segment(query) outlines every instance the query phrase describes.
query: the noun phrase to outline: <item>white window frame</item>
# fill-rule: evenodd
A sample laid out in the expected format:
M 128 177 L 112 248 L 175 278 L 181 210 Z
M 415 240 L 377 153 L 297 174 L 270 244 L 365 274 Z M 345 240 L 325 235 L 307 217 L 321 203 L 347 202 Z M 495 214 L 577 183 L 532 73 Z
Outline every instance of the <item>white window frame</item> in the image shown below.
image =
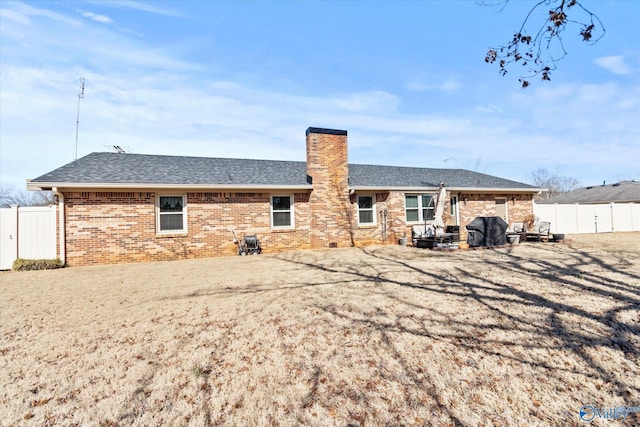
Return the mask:
M 187 203 L 187 198 L 186 194 L 156 194 L 156 201 L 155 205 L 156 209 L 156 233 L 160 235 L 166 235 L 187 234 L 188 230 L 187 224 L 188 226 Z M 162 214 L 160 211 L 160 201 L 161 197 L 182 197 L 182 213 L 183 225 L 182 229 L 166 230 L 161 230 L 161 222 L 160 218 Z M 172 213 L 166 213 L 169 214 L 175 214 L 176 212 Z
M 433 204 L 433 194 L 417 193 L 406 193 L 404 202 L 405 214 L 405 222 L 411 224 L 425 223 L 425 219 L 423 213 L 424 209 L 430 210 L 435 216 L 435 207 Z M 418 203 L 418 208 L 407 208 L 406 203 L 407 197 L 417 197 Z M 418 209 L 418 221 L 411 221 L 407 219 L 407 210 L 409 209 L 413 210 Z M 429 204 L 425 207 L 422 202 L 424 196 L 429 197 Z M 434 221 L 433 217 L 432 219 L 426 219 L 426 222 L 430 222 Z
M 271 229 L 276 230 L 290 230 L 295 228 L 295 211 L 294 207 L 295 203 L 293 194 L 273 194 L 270 198 L 270 217 Z M 274 225 L 274 212 L 290 212 L 290 225 L 284 226 L 278 226 Z M 273 206 L 273 200 L 278 197 L 286 197 L 290 198 L 290 210 L 280 210 L 274 211 Z
M 377 219 L 376 212 L 376 194 L 361 194 L 356 196 L 357 214 L 357 220 L 359 226 L 376 226 L 377 224 L 376 217 Z M 372 202 L 372 208 L 362 209 L 360 207 L 359 199 L 363 197 L 371 198 Z M 360 222 L 360 211 L 372 211 L 372 222 Z

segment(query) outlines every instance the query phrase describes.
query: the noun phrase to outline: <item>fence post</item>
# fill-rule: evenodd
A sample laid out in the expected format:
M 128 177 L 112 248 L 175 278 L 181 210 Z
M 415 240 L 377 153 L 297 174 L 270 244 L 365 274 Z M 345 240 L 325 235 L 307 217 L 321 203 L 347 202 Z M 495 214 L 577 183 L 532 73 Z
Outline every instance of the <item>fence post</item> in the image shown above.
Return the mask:
M 614 202 L 611 202 L 610 205 L 611 224 L 611 231 L 614 232 L 615 232 L 614 213 Z
M 15 204 L 16 205 L 11 205 L 12 215 L 14 219 L 13 224 L 15 228 L 12 230 L 13 242 L 16 259 L 19 258 L 19 205 Z
M 0 270 L 11 269 L 14 262 L 18 255 L 18 205 L 12 205 L 7 209 L 3 209 L 0 213 Z
M 49 205 L 51 218 L 51 228 L 50 232 L 53 237 L 52 242 L 52 252 L 56 258 L 58 257 L 57 244 L 57 231 L 56 229 L 57 225 L 57 221 L 56 204 L 51 204 L 53 205 Z

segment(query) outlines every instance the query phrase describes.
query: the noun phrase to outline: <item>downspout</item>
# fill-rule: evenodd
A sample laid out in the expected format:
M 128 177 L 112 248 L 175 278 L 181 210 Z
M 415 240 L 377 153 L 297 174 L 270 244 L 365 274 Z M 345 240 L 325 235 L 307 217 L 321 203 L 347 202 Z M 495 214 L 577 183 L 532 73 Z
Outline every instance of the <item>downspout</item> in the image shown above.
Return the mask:
M 60 247 L 59 257 L 63 264 L 66 265 L 66 256 L 65 243 L 66 239 L 65 230 L 65 219 L 64 200 L 64 196 L 62 192 L 59 192 L 57 186 L 52 188 L 53 193 L 58 199 L 58 210 L 59 234 L 59 249 Z

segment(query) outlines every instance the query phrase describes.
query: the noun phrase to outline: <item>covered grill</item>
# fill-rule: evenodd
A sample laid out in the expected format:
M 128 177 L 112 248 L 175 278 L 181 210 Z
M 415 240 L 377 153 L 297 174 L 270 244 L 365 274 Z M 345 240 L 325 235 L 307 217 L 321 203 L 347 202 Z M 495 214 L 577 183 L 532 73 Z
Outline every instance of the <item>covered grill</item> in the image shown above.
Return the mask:
M 506 231 L 508 224 L 500 217 L 495 216 L 491 217 L 478 217 L 466 226 L 468 233 L 467 242 L 470 247 L 495 246 L 506 245 L 507 243 Z

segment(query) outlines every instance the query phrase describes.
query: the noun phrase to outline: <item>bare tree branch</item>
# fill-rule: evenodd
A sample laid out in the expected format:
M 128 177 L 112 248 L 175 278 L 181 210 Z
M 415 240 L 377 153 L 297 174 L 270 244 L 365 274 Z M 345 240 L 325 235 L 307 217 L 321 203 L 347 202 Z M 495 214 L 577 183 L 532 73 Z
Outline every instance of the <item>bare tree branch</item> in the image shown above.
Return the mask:
M 17 191 L 14 187 L 10 186 L 8 187 L 0 187 L 0 207 L 4 207 L 12 205 L 27 206 L 46 206 L 56 203 L 52 192 L 48 191 Z
M 531 173 L 533 184 L 539 187 L 549 189 L 546 193 L 542 195 L 542 198 L 550 198 L 563 193 L 569 192 L 579 187 L 580 184 L 577 179 L 571 177 L 567 177 L 552 173 L 544 168 L 539 168 Z
M 13 186 L 4 187 L 0 186 L 0 207 L 4 207 L 9 205 L 12 204 L 12 195 L 14 191 L 14 190 Z
M 519 63 L 525 71 L 525 75 L 518 79 L 523 88 L 529 87 L 531 78 L 540 76 L 543 81 L 549 81 L 551 72 L 557 69 L 557 63 L 567 55 L 564 43 L 563 36 L 569 28 L 579 26 L 579 35 L 583 41 L 589 44 L 595 44 L 605 35 L 606 31 L 600 19 L 577 0 L 538 0 L 525 17 L 519 30 L 513 36 L 510 42 L 497 48 L 489 48 L 484 61 L 491 64 L 497 63 L 501 75 L 505 76 L 508 72 L 507 68 L 513 64 Z M 549 10 L 541 24 L 536 24 L 534 12 L 546 7 Z M 502 5 L 501 10 L 506 6 L 509 0 L 500 0 L 494 3 L 480 2 L 486 6 Z M 526 29 L 529 24 L 537 27 L 537 31 L 531 33 Z

